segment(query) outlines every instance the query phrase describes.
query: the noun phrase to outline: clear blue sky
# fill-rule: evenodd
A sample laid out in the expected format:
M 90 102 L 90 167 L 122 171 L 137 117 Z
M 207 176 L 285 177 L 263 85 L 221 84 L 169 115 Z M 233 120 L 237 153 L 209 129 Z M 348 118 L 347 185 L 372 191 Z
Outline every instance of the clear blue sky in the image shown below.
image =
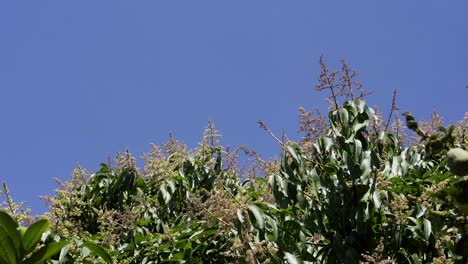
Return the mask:
M 244 144 L 269 157 L 279 152 L 276 144 L 255 122 L 262 118 L 276 133 L 284 129 L 294 138 L 298 108 L 324 107 L 324 94 L 314 91 L 320 69 L 317 62 L 321 53 L 333 67 L 343 58 L 361 74 L 360 79 L 368 90 L 374 90 L 369 103 L 388 107 L 393 87 L 399 89 L 399 105 L 419 118 L 428 117 L 435 108 L 449 121 L 460 120 L 468 107 L 468 46 L 468 1 L 462 1 L 293 1 L 252 0 L 246 1 L 133 1 L 1 1 L 0 10 L 0 180 L 8 183 L 16 201 L 26 200 L 36 213 L 46 209 L 37 196 L 51 194 L 56 187 L 53 176 L 66 181 L 77 163 L 94 171 L 109 154 L 129 148 L 137 156 L 150 149 L 150 143 L 160 143 L 166 141 L 171 130 L 180 139 L 194 147 L 210 117 L 225 136 L 221 143 L 233 146 Z

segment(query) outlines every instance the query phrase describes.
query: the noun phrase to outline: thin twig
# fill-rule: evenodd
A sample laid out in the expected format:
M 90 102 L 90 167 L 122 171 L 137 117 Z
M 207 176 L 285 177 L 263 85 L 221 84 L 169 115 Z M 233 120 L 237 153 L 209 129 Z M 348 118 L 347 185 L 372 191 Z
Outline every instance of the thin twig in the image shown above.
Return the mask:
M 262 120 L 259 120 L 257 121 L 261 128 L 268 132 L 277 142 L 282 148 L 285 148 L 285 146 L 283 142 L 277 137 L 275 135 L 264 123 Z
M 338 109 L 337 95 L 335 95 L 334 86 L 334 79 L 336 74 L 335 72 L 329 73 L 327 66 L 324 62 L 323 57 L 323 55 L 321 55 L 319 60 L 320 68 L 321 66 L 321 70 L 320 79 L 319 77 L 320 84 L 316 86 L 316 90 L 321 90 L 330 89 L 334 103 L 335 107 L 335 109 Z M 327 100 L 330 104 L 332 103 L 328 96 Z
M 384 131 L 387 132 L 389 124 L 390 123 L 393 112 L 394 111 L 398 110 L 398 108 L 396 106 L 396 98 L 397 90 L 398 89 L 394 88 L 393 91 L 392 101 L 390 113 L 386 124 L 385 129 Z

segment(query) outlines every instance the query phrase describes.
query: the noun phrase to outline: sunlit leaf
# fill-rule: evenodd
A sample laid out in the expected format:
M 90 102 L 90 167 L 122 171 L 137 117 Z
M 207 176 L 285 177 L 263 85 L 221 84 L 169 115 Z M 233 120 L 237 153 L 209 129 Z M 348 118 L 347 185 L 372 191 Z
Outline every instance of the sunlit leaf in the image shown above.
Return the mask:
M 4 228 L 3 226 L 0 226 L 0 259 L 1 263 L 10 264 L 16 264 L 17 262 L 17 257 L 16 250 L 14 246 L 14 244 L 8 233 Z
M 236 212 L 239 220 L 242 224 L 244 221 L 244 217 L 242 213 L 241 209 L 237 209 Z
M 262 213 L 259 208 L 255 205 L 249 205 L 248 208 L 249 210 L 253 215 L 259 228 L 263 229 L 264 227 L 264 219 Z
M 21 256 L 22 252 L 22 238 L 21 234 L 18 230 L 18 226 L 19 227 L 17 223 L 10 215 L 5 212 L 0 210 L 0 226 L 3 227 L 5 232 L 7 233 L 11 240 L 12 245 L 13 245 L 16 257 L 18 258 Z
M 31 256 L 24 260 L 23 264 L 39 264 L 43 263 L 59 253 L 63 247 L 67 245 L 69 243 L 65 241 L 61 241 L 59 242 L 54 242 L 46 244 L 37 251 L 33 252 Z
M 66 263 L 66 256 L 68 253 L 68 252 L 72 245 L 70 244 L 68 244 L 62 248 L 60 252 L 59 258 L 59 262 L 60 264 L 65 263 Z
M 95 254 L 99 256 L 101 258 L 107 263 L 111 263 L 113 262 L 111 257 L 110 256 L 107 252 L 107 251 L 103 249 L 103 248 L 96 244 L 91 242 L 84 242 L 82 246 L 87 248 Z
M 424 233 L 424 237 L 427 241 L 428 240 L 432 232 L 432 228 L 431 223 L 428 219 L 424 219 L 423 222 Z
M 48 229 L 50 224 L 48 220 L 44 219 L 42 219 L 35 222 L 30 226 L 27 229 L 23 237 L 23 246 L 26 254 L 30 253 L 36 246 L 40 240 L 43 233 Z

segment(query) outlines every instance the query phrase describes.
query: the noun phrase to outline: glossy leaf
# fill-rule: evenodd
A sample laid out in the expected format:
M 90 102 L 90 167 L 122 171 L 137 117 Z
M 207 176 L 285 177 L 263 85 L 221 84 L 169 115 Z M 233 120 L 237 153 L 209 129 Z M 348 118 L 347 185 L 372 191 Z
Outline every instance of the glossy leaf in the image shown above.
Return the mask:
M 56 255 L 60 252 L 62 248 L 68 244 L 69 243 L 65 241 L 62 241 L 58 242 L 54 242 L 46 244 L 38 250 L 32 253 L 33 254 L 22 262 L 25 264 L 39 264 L 43 263 Z
M 110 256 L 107 252 L 107 251 L 103 249 L 103 248 L 96 244 L 91 242 L 84 242 L 82 246 L 87 248 L 92 252 L 97 255 L 101 258 L 107 263 L 111 263 L 113 262 L 111 257 Z
M 28 227 L 23 237 L 23 245 L 25 253 L 26 254 L 28 254 L 33 251 L 36 246 L 40 240 L 42 235 L 49 227 L 49 221 L 45 219 L 42 219 L 35 222 Z
M 424 237 L 427 241 L 428 240 L 432 232 L 432 227 L 431 223 L 428 219 L 424 219 L 423 221 Z
M 265 228 L 264 227 L 264 219 L 262 213 L 259 208 L 255 205 L 249 205 L 248 208 L 249 210 L 253 215 L 256 221 L 257 226 L 261 229 Z
M 70 244 L 68 244 L 62 248 L 59 255 L 59 264 L 66 263 L 65 260 L 66 262 L 66 256 L 68 253 L 68 252 L 72 245 Z
M 17 262 L 17 257 L 16 250 L 14 246 L 13 242 L 7 231 L 5 230 L 3 226 L 0 226 L 0 259 L 1 263 L 10 264 L 16 264 Z
M 7 233 L 11 240 L 12 245 L 14 248 L 17 259 L 18 257 L 19 259 L 22 254 L 22 241 L 21 234 L 18 230 L 18 225 L 14 219 L 8 214 L 5 212 L 0 210 L 0 226 L 3 227 L 5 232 Z

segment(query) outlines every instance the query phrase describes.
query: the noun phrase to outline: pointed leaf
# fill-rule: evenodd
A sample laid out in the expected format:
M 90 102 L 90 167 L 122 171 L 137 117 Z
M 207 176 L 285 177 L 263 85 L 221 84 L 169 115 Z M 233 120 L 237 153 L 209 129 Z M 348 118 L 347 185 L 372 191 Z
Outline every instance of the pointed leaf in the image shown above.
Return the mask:
M 424 236 L 426 240 L 428 240 L 432 232 L 431 222 L 427 219 L 425 219 L 423 220 L 424 232 Z
M 380 208 L 381 207 L 381 203 L 380 192 L 379 190 L 372 192 L 372 197 L 374 204 L 374 205 L 376 208 Z
M 345 110 L 347 109 L 342 108 L 338 110 L 339 115 L 342 125 L 346 125 L 348 123 L 349 119 L 349 115 L 348 111 Z
M 365 100 L 363 100 L 359 98 L 357 99 L 355 99 L 354 103 L 359 113 L 363 113 L 366 107 L 366 103 Z
M 87 248 L 95 254 L 102 258 L 106 263 L 112 263 L 112 259 L 106 250 L 96 244 L 95 244 L 91 242 L 85 242 L 82 246 Z
M 28 258 L 22 263 L 26 264 L 41 264 L 48 260 L 59 253 L 63 247 L 67 245 L 69 243 L 65 241 L 61 241 L 59 242 L 55 242 L 47 244 L 37 251 L 35 252 Z
M 296 151 L 295 147 L 297 146 L 287 145 L 286 147 L 288 151 L 294 159 L 298 162 L 300 162 L 300 158 Z
M 15 249 L 15 251 L 17 258 L 19 258 L 21 253 L 22 247 L 21 242 L 22 242 L 21 238 L 21 234 L 18 229 L 18 225 L 16 221 L 7 213 L 3 211 L 0 211 L 0 226 L 4 227 L 4 229 L 10 237 Z
M 262 214 L 259 208 L 255 205 L 249 205 L 248 207 L 250 212 L 251 212 L 256 220 L 258 227 L 262 229 L 264 228 L 264 219 Z
M 27 228 L 27 229 L 23 237 L 23 247 L 26 255 L 33 251 L 33 250 L 40 240 L 42 235 L 48 228 L 50 224 L 48 220 L 44 219 L 42 219 L 37 221 Z
M 164 182 L 162 185 L 161 183 L 159 195 L 161 202 L 162 202 L 167 205 L 170 201 L 171 200 L 171 196 L 167 190 L 167 186 Z
M 14 245 L 8 233 L 5 229 L 4 227 L 0 226 L 0 263 L 11 264 L 15 264 L 17 263 L 16 252 Z
M 324 151 L 329 152 L 331 148 L 333 145 L 333 140 L 331 138 L 327 137 L 323 137 L 321 140 L 322 145 L 324 149 Z
M 274 218 L 268 217 L 266 218 L 268 225 L 269 223 L 270 229 L 269 227 L 270 231 L 271 240 L 275 240 L 275 242 L 278 238 L 278 230 L 277 223 Z
M 59 262 L 60 264 L 65 263 L 66 259 L 66 256 L 68 252 L 71 247 L 71 244 L 69 244 L 67 245 L 61 249 L 59 257 Z
M 172 179 L 168 181 L 167 182 L 167 183 L 169 187 L 171 192 L 169 193 L 172 194 L 174 193 L 176 188 L 175 183 L 176 182 Z
M 242 211 L 239 209 L 237 209 L 237 214 L 238 218 L 241 223 L 244 223 L 244 218 L 242 214 Z

